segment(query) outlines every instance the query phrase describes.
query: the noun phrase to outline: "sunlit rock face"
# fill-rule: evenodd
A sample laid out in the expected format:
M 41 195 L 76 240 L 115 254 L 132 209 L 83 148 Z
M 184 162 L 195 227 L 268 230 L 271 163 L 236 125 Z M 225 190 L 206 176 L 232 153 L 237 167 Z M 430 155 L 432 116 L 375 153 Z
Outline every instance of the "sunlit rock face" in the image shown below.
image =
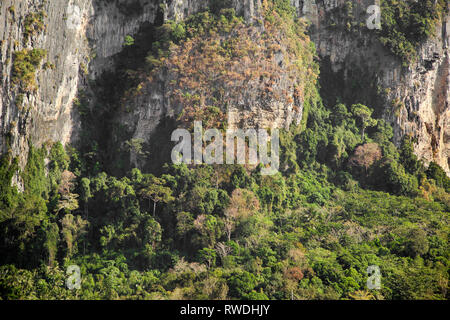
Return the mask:
M 435 161 L 450 174 L 449 164 L 450 158 L 450 112 L 449 103 L 450 99 L 449 48 L 450 19 L 448 14 L 437 26 L 435 35 L 424 42 L 419 48 L 417 61 L 405 68 L 399 59 L 395 57 L 377 40 L 375 30 L 368 29 L 353 33 L 339 27 L 339 20 L 343 18 L 337 14 L 339 8 L 344 8 L 347 1 L 341 0 L 316 1 L 312 0 L 293 0 L 292 3 L 297 7 L 299 15 L 308 19 L 311 23 L 310 34 L 317 47 L 318 54 L 327 65 L 322 65 L 322 74 L 328 66 L 332 72 L 342 75 L 341 80 L 347 83 L 347 87 L 351 88 L 353 80 L 351 74 L 356 70 L 364 72 L 366 77 L 373 79 L 373 86 L 360 88 L 361 96 L 373 97 L 375 89 L 380 101 L 368 100 L 367 104 L 382 110 L 381 115 L 393 125 L 397 146 L 405 134 L 416 138 L 415 148 L 416 154 L 426 162 Z M 352 1 L 354 19 L 364 24 L 370 16 L 367 12 L 369 6 L 380 2 L 371 0 Z
M 114 68 L 114 56 L 122 50 L 125 36 L 137 34 L 143 25 L 163 22 L 169 19 L 180 20 L 205 8 L 208 1 L 198 0 L 65 0 L 55 1 L 33 0 L 2 0 L 0 8 L 0 72 L 0 149 L 3 154 L 10 148 L 14 155 L 19 155 L 22 165 L 26 159 L 29 139 L 37 146 L 49 141 L 75 142 L 79 134 L 80 122 L 73 102 L 80 90 L 88 90 L 91 81 L 99 77 L 103 72 Z M 415 149 L 418 156 L 427 162 L 436 161 L 449 173 L 450 140 L 449 93 L 449 15 L 436 27 L 436 34 L 423 43 L 418 51 L 419 60 L 405 68 L 401 65 L 401 61 L 388 52 L 377 39 L 374 31 L 348 32 L 338 27 L 342 19 L 338 14 L 348 1 L 342 0 L 291 0 L 299 16 L 311 21 L 309 32 L 322 62 L 322 73 L 332 72 L 351 90 L 352 77 L 356 70 L 365 72 L 365 77 L 373 82 L 364 90 L 359 90 L 362 96 L 371 97 L 378 96 L 375 107 L 381 110 L 379 114 L 393 124 L 397 145 L 405 134 L 416 138 Z M 22 92 L 13 82 L 14 52 L 34 48 L 45 49 L 47 54 L 36 71 L 36 89 L 28 92 Z M 131 131 L 147 133 L 152 131 L 162 116 L 174 114 L 178 111 L 163 104 L 165 97 L 151 87 L 161 85 L 156 83 L 148 86 L 149 93 L 136 103 L 147 106 L 138 112 L 143 118 L 151 121 L 130 121 Z M 260 113 L 252 120 L 262 124 L 269 123 L 282 127 L 285 123 L 284 119 L 293 119 L 299 116 L 288 112 L 290 107 L 280 102 L 270 111 Z M 251 24 L 258 21 L 263 0 L 230 0 L 231 6 Z M 41 11 L 45 13 L 44 30 L 31 35 L 26 42 L 24 33 L 27 15 Z M 358 21 L 363 22 L 367 19 L 366 9 L 378 1 L 371 0 L 353 1 L 353 14 Z M 231 110 L 230 117 L 237 124 L 243 116 L 238 110 Z

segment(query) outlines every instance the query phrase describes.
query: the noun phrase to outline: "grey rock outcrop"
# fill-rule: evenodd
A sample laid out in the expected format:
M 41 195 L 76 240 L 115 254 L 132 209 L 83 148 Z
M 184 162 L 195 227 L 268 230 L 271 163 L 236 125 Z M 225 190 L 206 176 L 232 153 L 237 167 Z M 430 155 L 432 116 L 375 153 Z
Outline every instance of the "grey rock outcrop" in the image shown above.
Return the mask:
M 298 9 L 299 15 L 304 17 L 311 21 L 311 38 L 315 42 L 319 56 L 323 59 L 329 59 L 333 73 L 342 72 L 347 85 L 351 87 L 351 79 L 345 77 L 355 67 L 365 70 L 367 76 L 373 76 L 378 87 L 379 94 L 384 101 L 383 112 L 383 117 L 393 125 L 395 137 L 395 141 L 398 145 L 404 135 L 409 135 L 417 139 L 415 146 L 415 153 L 427 163 L 434 160 L 450 175 L 450 93 L 449 52 L 450 16 L 446 16 L 436 29 L 436 34 L 423 43 L 418 50 L 418 60 L 404 69 L 400 60 L 392 55 L 376 38 L 376 30 L 366 30 L 356 33 L 350 33 L 345 30 L 329 27 L 336 9 L 344 7 L 347 0 L 326 0 L 322 1 L 310 0 L 291 0 Z M 355 15 L 357 20 L 364 21 L 369 17 L 366 10 L 370 5 L 379 4 L 379 1 L 369 0 L 353 1 Z
M 88 82 L 114 66 L 114 56 L 122 50 L 125 36 L 136 34 L 143 24 L 169 19 L 178 20 L 205 8 L 207 1 L 199 0 L 60 0 L 56 1 L 32 0 L 3 0 L 0 4 L 0 150 L 2 154 L 9 148 L 25 163 L 29 139 L 38 146 L 48 141 L 59 141 L 66 143 L 76 140 L 79 132 L 79 121 L 73 102 L 79 90 L 89 86 Z M 393 124 L 396 143 L 400 142 L 402 136 L 408 134 L 417 138 L 415 149 L 418 156 L 427 162 L 436 161 L 449 173 L 450 142 L 449 73 L 449 16 L 438 26 L 436 35 L 421 45 L 417 62 L 406 68 L 376 40 L 375 32 L 365 31 L 355 35 L 339 29 L 330 29 L 329 22 L 334 10 L 345 5 L 346 0 L 291 0 L 299 16 L 309 19 L 312 24 L 310 34 L 322 59 L 329 59 L 333 72 L 342 72 L 344 78 L 356 66 L 367 71 L 376 81 L 380 94 L 385 102 L 383 117 Z M 20 91 L 12 82 L 13 53 L 24 49 L 41 48 L 47 50 L 47 56 L 43 62 L 55 67 L 44 69 L 42 64 L 36 72 L 37 91 L 24 93 L 22 108 L 16 102 Z M 29 42 L 24 41 L 25 18 L 29 13 L 45 11 L 45 30 L 32 36 Z M 262 0 L 231 0 L 238 13 L 244 16 L 247 21 L 254 21 L 261 6 Z M 152 131 L 163 115 L 172 114 L 176 111 L 157 107 L 145 108 L 139 113 L 151 120 L 144 131 Z M 368 0 L 353 1 L 356 15 L 364 19 L 367 7 L 376 2 Z M 147 106 L 156 101 L 162 101 L 163 97 L 154 90 L 139 104 Z M 131 131 L 140 132 L 140 128 L 130 128 Z M 130 125 L 135 125 L 140 122 L 132 121 Z

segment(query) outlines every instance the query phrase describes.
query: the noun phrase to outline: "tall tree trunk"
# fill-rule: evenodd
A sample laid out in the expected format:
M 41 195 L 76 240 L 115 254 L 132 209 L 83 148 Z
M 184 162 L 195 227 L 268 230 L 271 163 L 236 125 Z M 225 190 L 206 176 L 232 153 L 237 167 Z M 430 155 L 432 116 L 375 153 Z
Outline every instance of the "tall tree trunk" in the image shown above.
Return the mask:
M 85 237 L 83 247 L 83 253 L 85 256 L 86 252 L 86 243 L 89 238 L 89 228 L 90 227 L 86 226 L 87 229 L 85 233 Z M 85 204 L 84 209 L 85 218 L 88 223 L 89 216 L 88 215 L 88 203 L 86 200 Z

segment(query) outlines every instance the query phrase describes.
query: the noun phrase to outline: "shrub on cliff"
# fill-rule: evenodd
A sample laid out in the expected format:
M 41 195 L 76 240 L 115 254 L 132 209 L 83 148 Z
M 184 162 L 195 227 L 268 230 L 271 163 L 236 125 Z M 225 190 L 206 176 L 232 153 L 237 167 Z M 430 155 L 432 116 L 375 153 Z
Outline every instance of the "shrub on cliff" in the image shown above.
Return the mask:
M 23 49 L 25 50 L 18 51 L 14 53 L 14 58 L 12 70 L 12 82 L 17 85 L 19 85 L 21 90 L 26 91 L 32 91 L 36 89 L 36 72 L 42 61 L 46 57 L 47 53 L 46 50 L 40 49 Z

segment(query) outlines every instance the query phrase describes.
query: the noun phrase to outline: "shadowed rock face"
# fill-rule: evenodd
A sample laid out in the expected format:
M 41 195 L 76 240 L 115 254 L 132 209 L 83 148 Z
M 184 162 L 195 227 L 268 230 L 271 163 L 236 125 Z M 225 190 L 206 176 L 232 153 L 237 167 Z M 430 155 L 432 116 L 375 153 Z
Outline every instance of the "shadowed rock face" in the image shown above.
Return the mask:
M 328 83 L 323 79 L 322 86 L 332 89 L 341 81 L 344 86 L 338 86 L 340 90 L 344 89 L 351 98 L 358 99 L 376 109 L 377 113 L 394 125 L 395 141 L 398 145 L 404 135 L 410 135 L 418 140 L 415 146 L 416 154 L 426 162 L 435 161 L 450 175 L 450 127 L 449 40 L 450 20 L 448 14 L 436 28 L 436 34 L 424 42 L 419 48 L 417 61 L 405 68 L 399 59 L 393 56 L 377 39 L 375 31 L 360 29 L 356 32 L 348 32 L 339 25 L 339 18 L 335 12 L 345 6 L 346 0 L 328 0 L 322 1 L 308 0 L 302 1 L 292 0 L 298 9 L 298 14 L 311 21 L 310 35 L 316 45 L 319 56 L 326 62 L 322 64 L 321 74 L 333 73 Z M 365 12 L 369 6 L 380 1 L 362 0 L 353 2 L 353 13 L 357 21 L 363 24 L 370 15 Z M 355 79 L 353 75 L 356 70 L 363 73 L 358 81 L 371 80 L 355 89 L 353 86 Z M 337 26 L 329 26 L 337 20 Z
M 19 156 L 21 166 L 25 164 L 28 147 L 28 139 L 38 146 L 48 141 L 60 141 L 65 144 L 77 140 L 80 125 L 77 111 L 72 106 L 79 90 L 88 90 L 90 80 L 95 79 L 105 71 L 113 67 L 113 56 L 122 50 L 125 36 L 135 34 L 143 24 L 170 19 L 181 19 L 205 7 L 205 1 L 192 0 L 188 1 L 130 0 L 61 0 L 55 1 L 33 0 L 3 0 L 0 4 L 0 73 L 0 153 L 12 150 L 14 156 Z M 45 49 L 47 54 L 35 72 L 36 82 L 35 90 L 25 92 L 12 83 L 13 76 L 14 52 L 34 48 Z M 27 15 L 44 12 L 43 24 L 45 28 L 33 34 L 25 41 L 25 32 Z M 45 63 L 52 67 L 43 69 Z
M 64 0 L 56 1 L 30 0 L 3 0 L 0 9 L 0 55 L 1 67 L 0 90 L 0 146 L 3 153 L 10 148 L 15 155 L 20 155 L 22 165 L 26 159 L 27 141 L 30 137 L 37 146 L 50 140 L 66 143 L 77 139 L 79 128 L 79 119 L 72 103 L 78 91 L 88 89 L 90 80 L 97 78 L 105 71 L 113 67 L 114 56 L 121 51 L 125 35 L 135 35 L 144 23 L 159 23 L 168 19 L 182 19 L 205 8 L 206 0 L 114 0 L 110 1 L 90 0 Z M 395 142 L 399 143 L 403 135 L 408 134 L 417 138 L 415 149 L 418 156 L 428 162 L 434 160 L 449 172 L 448 160 L 450 156 L 449 66 L 448 32 L 450 28 L 448 15 L 437 28 L 436 36 L 429 39 L 418 49 L 419 59 L 407 68 L 381 45 L 373 31 L 367 30 L 348 32 L 339 28 L 330 28 L 329 22 L 336 18 L 336 10 L 345 6 L 346 0 L 291 0 L 299 15 L 311 21 L 310 35 L 322 60 L 322 73 L 332 75 L 329 79 L 342 83 L 339 87 L 356 94 L 352 98 L 366 97 L 369 101 L 360 101 L 376 108 L 378 114 L 393 123 L 395 134 Z M 48 51 L 36 73 L 36 91 L 23 93 L 12 83 L 14 52 L 29 48 L 41 48 Z M 174 110 L 151 109 L 146 101 L 160 101 L 162 96 L 151 89 L 147 96 L 142 98 L 140 114 L 155 121 L 145 125 L 154 128 L 162 116 L 173 114 Z M 249 22 L 256 21 L 262 0 L 231 0 L 232 5 Z M 45 29 L 32 35 L 27 43 L 24 39 L 25 19 L 30 13 L 44 11 L 46 15 L 44 19 Z M 366 10 L 374 1 L 363 0 L 354 2 L 354 15 L 363 22 L 367 17 Z M 352 87 L 355 74 L 364 71 L 360 78 L 371 79 L 356 89 Z M 322 79 L 324 87 L 332 90 L 333 82 L 326 83 L 327 79 Z M 16 101 L 20 94 L 24 96 L 20 107 Z M 136 127 L 129 130 L 139 136 L 140 129 Z M 47 62 L 55 67 L 44 69 L 43 64 Z M 133 126 L 144 122 L 130 121 L 128 125 Z

